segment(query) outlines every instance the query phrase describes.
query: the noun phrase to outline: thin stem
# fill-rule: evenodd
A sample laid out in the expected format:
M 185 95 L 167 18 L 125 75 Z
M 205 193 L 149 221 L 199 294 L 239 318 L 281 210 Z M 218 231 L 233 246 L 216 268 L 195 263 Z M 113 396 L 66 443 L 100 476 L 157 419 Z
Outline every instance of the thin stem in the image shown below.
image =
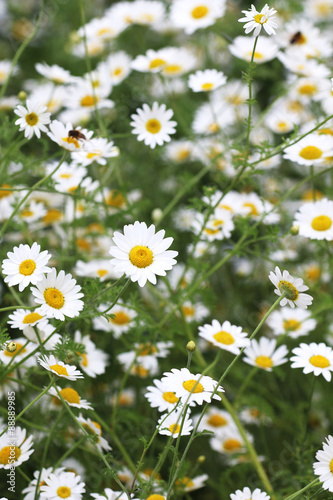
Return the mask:
M 299 496 L 303 493 L 310 488 L 319 484 L 321 479 L 317 478 L 300 490 L 285 498 L 284 500 L 293 500 Z
M 100 313 L 102 315 L 106 314 L 109 310 L 113 308 L 117 303 L 122 294 L 124 293 L 128 286 L 131 280 L 129 277 L 128 279 L 121 290 L 119 292 L 111 305 L 105 310 Z

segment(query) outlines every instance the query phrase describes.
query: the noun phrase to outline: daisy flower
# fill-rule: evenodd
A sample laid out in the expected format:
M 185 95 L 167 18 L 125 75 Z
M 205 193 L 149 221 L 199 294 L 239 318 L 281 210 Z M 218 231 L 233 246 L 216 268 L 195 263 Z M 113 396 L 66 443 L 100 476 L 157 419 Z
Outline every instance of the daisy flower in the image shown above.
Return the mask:
M 20 244 L 19 247 L 14 247 L 13 252 L 8 252 L 7 255 L 8 259 L 5 259 L 2 264 L 2 272 L 6 276 L 4 280 L 10 286 L 19 285 L 19 292 L 23 291 L 27 286 L 31 284 L 35 285 L 44 278 L 44 273 L 49 273 L 52 269 L 46 266 L 51 256 L 46 250 L 41 252 L 40 251 L 41 247 L 35 241 L 32 246 Z
M 32 448 L 33 444 L 32 440 L 32 436 L 27 437 L 26 430 L 18 426 L 12 428 L 11 426 L 5 433 L 0 436 L 0 469 L 11 469 L 14 467 L 20 466 L 23 462 L 27 461 L 34 450 Z M 0 428 L 0 434 L 4 430 Z
M 312 202 L 308 202 L 300 206 L 295 215 L 295 219 L 292 224 L 298 226 L 300 235 L 311 239 L 332 241 L 333 237 L 333 201 L 332 201 L 325 198 L 318 201 Z
M 35 133 L 37 138 L 41 138 L 41 132 L 48 132 L 46 125 L 50 123 L 50 118 L 51 114 L 49 112 L 45 112 L 47 109 L 47 107 L 42 105 L 37 101 L 28 99 L 26 103 L 26 107 L 19 105 L 13 112 L 21 118 L 15 121 L 15 125 L 20 125 L 20 131 L 25 130 L 24 135 L 27 139 L 31 139 Z
M 247 333 L 243 332 L 241 327 L 233 325 L 228 321 L 224 321 L 222 325 L 217 320 L 213 320 L 212 324 L 207 324 L 199 327 L 199 336 L 210 342 L 215 346 L 228 351 L 236 355 L 240 353 L 240 348 L 248 346 L 251 343 L 247 337 Z
M 71 498 L 76 500 L 80 500 L 83 498 L 82 495 L 86 491 L 84 482 L 80 482 L 81 477 L 72 472 L 67 472 L 61 471 L 56 474 L 52 473 L 45 479 L 45 483 L 40 488 L 41 494 L 41 498 L 56 500 L 61 500 L 65 498 Z
M 194 375 L 186 368 L 181 369 L 172 369 L 171 372 L 165 372 L 164 376 L 161 380 L 167 390 L 175 393 L 176 397 L 181 398 L 183 403 L 192 406 L 196 404 L 201 405 L 205 401 L 209 403 L 211 399 L 222 400 L 218 394 L 211 395 L 216 389 L 221 392 L 225 392 L 222 386 L 217 386 L 217 382 L 210 377 L 199 374 Z
M 313 342 L 308 345 L 302 342 L 300 346 L 292 350 L 292 353 L 296 355 L 289 359 L 293 362 L 291 366 L 293 368 L 303 368 L 303 374 L 314 373 L 315 376 L 322 375 L 329 383 L 331 380 L 331 371 L 333 371 L 333 352 L 332 348 L 323 343 L 317 344 Z
M 318 450 L 315 457 L 318 461 L 313 464 L 314 472 L 315 475 L 319 476 L 319 480 L 323 483 L 322 488 L 331 492 L 333 492 L 333 473 L 332 469 L 333 457 L 333 438 L 330 434 L 326 439 L 326 443 L 323 441 L 323 450 Z
M 226 455 L 232 455 L 246 452 L 246 446 L 243 439 L 238 430 L 234 425 L 229 427 L 225 428 L 220 432 L 216 433 L 216 435 L 210 439 L 210 444 L 213 450 Z M 250 441 L 254 439 L 248 434 L 247 436 Z
M 119 338 L 122 334 L 128 332 L 134 325 L 133 321 L 138 314 L 132 309 L 128 308 L 124 305 L 122 300 L 119 300 L 117 304 L 110 309 L 107 314 L 108 318 L 107 320 L 104 316 L 100 316 L 93 319 L 93 323 L 94 329 L 108 332 L 112 331 L 115 338 Z M 108 308 L 108 304 L 102 304 L 98 307 L 98 311 L 102 312 Z
M 146 223 L 137 221 L 133 224 L 124 226 L 124 234 L 115 231 L 113 238 L 115 245 L 111 247 L 109 252 L 113 258 L 111 262 L 115 267 L 116 272 L 122 272 L 134 282 L 138 282 L 139 286 L 142 287 L 146 284 L 147 280 L 153 284 L 156 284 L 156 275 L 161 276 L 165 276 L 167 270 L 171 270 L 176 263 L 175 257 L 179 254 L 177 251 L 167 250 L 173 242 L 173 237 L 164 238 L 165 231 L 161 230 L 155 233 L 155 227 L 153 224 L 147 228 Z
M 73 389 L 68 387 L 62 389 L 61 387 L 57 386 L 59 393 L 69 406 L 72 406 L 81 409 L 93 409 L 91 405 L 88 401 L 81 398 L 80 397 L 77 391 Z M 51 387 L 47 394 L 55 397 L 61 401 L 61 399 L 58 394 L 57 390 L 53 387 Z
M 290 275 L 288 271 L 284 270 L 282 274 L 278 266 L 275 267 L 275 274 L 272 270 L 268 276 L 270 280 L 277 288 L 273 291 L 279 296 L 283 295 L 281 294 L 286 292 L 286 296 L 281 300 L 280 305 L 284 307 L 287 303 L 290 307 L 294 308 L 296 305 L 302 309 L 307 309 L 307 305 L 311 305 L 313 298 L 309 294 L 299 293 L 308 290 L 307 286 L 303 284 L 303 280 L 300 278 L 295 278 Z
M 14 350 L 7 348 L 9 342 L 6 343 L 4 349 L 0 350 L 0 361 L 6 365 L 12 362 L 15 356 L 15 362 L 21 362 L 24 358 L 24 366 L 28 367 L 31 366 L 35 366 L 36 362 L 35 361 L 35 356 L 31 352 L 35 349 L 35 345 L 34 348 L 25 337 L 20 337 L 15 339 L 14 343 L 16 347 Z
M 81 287 L 76 284 L 76 280 L 72 278 L 72 274 L 65 274 L 65 271 L 61 270 L 57 276 L 56 268 L 52 268 L 51 272 L 46 276 L 37 284 L 37 288 L 32 287 L 31 291 L 35 298 L 35 302 L 42 305 L 38 310 L 41 315 L 45 315 L 49 318 L 55 318 L 64 321 L 66 316 L 72 318 L 78 316 L 84 306 L 84 302 L 80 300 L 83 295 L 84 294 L 80 293 Z
M 34 479 L 30 482 L 28 486 L 22 490 L 22 494 L 25 494 L 24 500 L 34 500 L 35 496 L 36 488 L 39 479 L 41 479 L 37 488 L 38 494 L 39 497 L 40 491 L 40 486 L 44 484 L 47 477 L 52 473 L 57 474 L 64 471 L 64 467 L 58 468 L 53 471 L 54 467 L 44 468 L 43 466 L 40 477 L 39 478 L 40 471 L 36 470 L 33 475 Z
M 271 371 L 276 366 L 286 363 L 289 360 L 285 357 L 288 351 L 285 345 L 281 345 L 275 351 L 276 345 L 276 339 L 268 339 L 265 337 L 261 337 L 259 341 L 255 339 L 251 340 L 250 346 L 245 348 L 243 361 L 249 364 L 258 368 L 261 368 L 267 371 Z
M 262 492 L 261 490 L 257 488 L 252 492 L 251 491 L 248 487 L 246 487 L 242 490 L 236 490 L 236 492 L 235 493 L 230 495 L 230 499 L 233 500 L 268 500 L 270 499 L 270 497 L 266 492 Z
M 154 379 L 155 386 L 148 386 L 145 395 L 149 402 L 151 407 L 157 407 L 159 411 L 164 412 L 162 411 L 166 411 L 170 412 L 173 408 L 174 409 L 179 400 L 176 396 L 174 392 L 170 392 L 163 383 L 159 379 Z
M 290 337 L 295 339 L 301 336 L 307 335 L 310 331 L 314 330 L 317 324 L 317 321 L 311 317 L 311 313 L 301 309 L 292 309 L 287 307 L 277 311 L 273 311 L 267 319 L 267 324 L 272 330 L 274 335 L 282 335 L 286 334 Z
M 114 145 L 113 141 L 109 141 L 105 138 L 94 138 L 89 141 L 89 151 L 84 151 L 72 152 L 71 156 L 74 161 L 84 166 L 91 165 L 94 161 L 100 165 L 107 165 L 107 159 L 110 158 L 119 156 L 119 149 Z
M 210 406 L 206 412 L 200 423 L 198 427 L 199 433 L 205 429 L 210 431 L 216 433 L 220 432 L 229 427 L 234 427 L 235 425 L 229 413 L 214 406 Z M 200 415 L 194 415 L 193 421 L 195 425 L 199 419 Z
M 284 149 L 283 157 L 300 165 L 317 166 L 322 166 L 326 164 L 328 160 L 330 160 L 333 155 L 333 138 L 328 135 L 319 135 L 315 133 L 311 133 L 296 143 Z
M 109 359 L 108 355 L 100 349 L 96 348 L 96 346 L 90 339 L 89 335 L 82 336 L 80 332 L 76 330 L 74 337 L 75 342 L 82 344 L 85 348 L 85 353 L 77 351 L 76 353 L 80 359 L 79 363 L 82 370 L 90 377 L 95 378 L 96 376 L 104 373 Z
M 107 452 L 113 449 L 109 444 L 106 439 L 102 437 L 102 431 L 101 427 L 98 422 L 94 421 L 89 418 L 85 419 L 81 413 L 77 419 L 78 421 L 89 435 L 94 437 L 94 442 L 99 451 L 103 451 Z
M 126 492 L 122 493 L 119 491 L 115 491 L 109 488 L 105 488 L 103 492 L 103 494 L 95 493 L 91 493 L 91 497 L 92 497 L 96 500 L 128 500 L 128 495 Z M 131 500 L 139 500 L 136 498 L 134 498 L 134 494 L 130 494 L 130 496 Z M 158 498 L 154 499 L 152 495 L 151 500 L 163 500 Z M 121 477 L 120 479 L 121 474 L 119 474 L 118 478 L 122 481 Z M 150 500 L 148 496 L 147 500 Z
M 190 89 L 194 92 L 199 92 L 203 91 L 208 92 L 216 89 L 220 87 L 225 84 L 227 79 L 222 72 L 215 69 L 208 69 L 204 71 L 197 71 L 196 73 L 189 76 L 188 85 Z
M 58 120 L 54 120 L 49 124 L 50 131 L 47 135 L 56 143 L 63 148 L 73 152 L 76 151 L 89 149 L 89 145 L 88 140 L 93 136 L 93 131 L 89 131 L 86 129 L 81 129 L 79 126 L 76 130 L 71 123 L 64 124 Z M 84 138 L 80 137 L 82 136 L 77 137 L 77 134 L 73 134 L 74 129 L 84 136 Z
M 262 28 L 262 26 L 268 35 L 276 34 L 275 29 L 278 26 L 274 20 L 275 16 L 274 15 L 278 12 L 273 8 L 269 8 L 268 4 L 265 5 L 259 13 L 252 3 L 250 11 L 242 11 L 245 15 L 245 17 L 239 19 L 238 22 L 245 22 L 244 28 L 246 35 L 254 29 L 253 36 L 257 37 L 260 33 Z
M 189 417 L 190 413 L 189 409 L 186 413 L 184 418 L 183 409 L 175 410 L 169 414 L 165 414 L 161 416 L 158 422 L 157 428 L 159 428 L 159 434 L 164 435 L 171 436 L 176 439 L 181 431 L 181 436 L 185 435 L 189 435 L 193 429 L 192 421 Z M 183 420 L 183 425 L 181 429 L 181 427 Z
M 57 361 L 53 354 L 48 357 L 44 356 L 36 359 L 45 369 L 54 373 L 60 377 L 65 378 L 68 380 L 75 381 L 79 378 L 83 378 L 82 372 L 78 371 L 75 366 L 68 365 L 61 361 Z
M 150 146 L 151 149 L 154 149 L 156 145 L 163 145 L 164 142 L 171 142 L 170 134 L 174 134 L 176 130 L 175 129 L 177 122 L 170 120 L 173 115 L 173 111 L 170 109 L 166 109 L 166 105 L 161 103 L 160 107 L 157 102 L 154 102 L 151 109 L 147 104 L 143 104 L 143 109 L 137 108 L 137 114 L 130 115 L 133 121 L 129 124 L 133 127 L 132 133 L 138 135 L 137 140 L 140 141 L 144 141 L 145 145 Z
M 36 71 L 41 75 L 57 84 L 61 84 L 72 83 L 76 81 L 76 77 L 71 76 L 70 72 L 61 67 L 57 65 L 49 65 L 45 63 L 36 63 L 35 66 Z
M 197 476 L 193 478 L 187 477 L 189 476 L 184 476 L 176 480 L 175 485 L 176 489 L 181 491 L 184 492 L 195 491 L 193 490 L 199 489 L 205 486 L 205 482 L 208 478 L 208 474 L 202 474 L 204 475 Z
M 279 50 L 279 46 L 274 42 L 270 39 L 266 37 L 262 37 L 257 39 L 256 49 L 255 50 L 253 60 L 255 63 L 260 64 L 264 63 L 273 59 L 277 56 Z M 251 61 L 254 45 L 256 38 L 250 39 L 245 36 L 237 36 L 229 46 L 229 50 L 234 56 L 243 60 L 249 62 Z
M 184 29 L 186 34 L 191 34 L 198 29 L 207 27 L 213 25 L 218 18 L 223 16 L 225 11 L 225 0 L 176 0 L 172 2 L 170 14 L 170 18 L 172 25 Z

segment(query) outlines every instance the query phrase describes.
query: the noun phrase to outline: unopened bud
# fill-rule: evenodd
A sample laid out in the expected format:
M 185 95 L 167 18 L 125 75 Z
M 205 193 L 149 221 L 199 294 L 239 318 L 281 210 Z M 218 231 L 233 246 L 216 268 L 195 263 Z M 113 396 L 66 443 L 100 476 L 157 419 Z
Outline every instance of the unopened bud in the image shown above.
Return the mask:
M 21 99 L 19 100 L 23 102 L 25 101 L 27 97 L 27 93 L 24 91 L 20 91 L 18 95 L 18 98 Z
M 293 235 L 298 235 L 299 233 L 299 226 L 297 225 L 295 225 L 291 227 L 290 232 Z
M 206 459 L 207 458 L 203 455 L 201 455 L 197 458 L 197 462 L 200 464 L 202 464 Z
M 191 352 L 194 352 L 196 349 L 196 345 L 194 341 L 189 341 L 186 346 L 186 349 Z
M 159 208 L 155 208 L 152 212 L 152 219 L 154 223 L 158 223 L 161 218 L 163 214 L 163 211 Z
M 6 346 L 6 350 L 11 353 L 15 352 L 17 348 L 17 344 L 14 342 L 13 341 L 9 342 Z

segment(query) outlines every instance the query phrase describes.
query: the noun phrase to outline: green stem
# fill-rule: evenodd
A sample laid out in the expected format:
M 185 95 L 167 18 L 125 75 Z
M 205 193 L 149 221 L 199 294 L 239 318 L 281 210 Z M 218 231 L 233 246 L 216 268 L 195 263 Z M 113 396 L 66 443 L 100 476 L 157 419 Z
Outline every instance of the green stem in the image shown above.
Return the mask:
M 106 314 L 109 310 L 113 308 L 117 303 L 122 294 L 124 293 L 128 286 L 131 280 L 129 277 L 128 279 L 121 290 L 119 292 L 111 305 L 105 310 L 100 313 L 102 315 Z
M 256 373 L 257 373 L 258 369 L 257 367 L 253 367 L 252 369 L 243 382 L 237 393 L 234 404 L 237 407 L 239 403 L 241 400 L 241 398 L 245 389 L 248 385 Z
M 293 500 L 299 496 L 303 493 L 310 488 L 319 484 L 321 479 L 317 478 L 300 490 L 285 498 L 284 500 Z
M 247 123 L 246 144 L 246 149 L 244 161 L 244 166 L 247 166 L 248 156 L 249 156 L 250 142 L 251 123 L 252 107 L 252 78 L 254 67 L 255 69 L 254 56 L 259 36 L 258 35 L 255 39 L 253 48 L 249 67 L 248 82 L 249 93 L 248 106 L 248 119 Z

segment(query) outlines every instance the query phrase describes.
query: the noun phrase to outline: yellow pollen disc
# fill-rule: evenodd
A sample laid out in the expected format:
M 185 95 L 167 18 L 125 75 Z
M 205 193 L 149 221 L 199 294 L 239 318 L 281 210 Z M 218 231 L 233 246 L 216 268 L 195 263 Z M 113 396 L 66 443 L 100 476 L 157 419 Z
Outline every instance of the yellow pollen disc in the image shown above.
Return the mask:
M 111 34 L 113 34 L 113 30 L 109 28 L 103 28 L 99 30 L 97 34 L 100 36 Z
M 149 119 L 146 124 L 146 128 L 149 133 L 154 134 L 158 133 L 161 129 L 161 124 L 159 120 L 155 119 Z
M 74 145 L 78 150 L 80 147 L 79 141 L 76 138 L 72 137 L 65 137 L 61 139 L 63 140 L 63 141 L 68 143 L 69 144 L 74 144 Z
M 125 312 L 121 311 L 118 312 L 113 314 L 116 317 L 112 318 L 110 316 L 109 320 L 110 322 L 118 325 L 122 325 L 126 324 L 130 322 L 130 317 Z
M 25 116 L 25 119 L 27 123 L 29 126 L 33 126 L 37 124 L 39 120 L 38 117 L 39 116 L 35 113 L 30 113 Z
M 78 394 L 74 389 L 70 388 L 65 388 L 61 390 L 60 393 L 63 398 L 63 399 L 69 403 L 80 404 L 80 398 Z
M 320 278 L 321 274 L 321 270 L 319 266 L 313 266 L 309 268 L 305 271 L 305 272 L 307 279 L 311 281 L 316 281 Z
M 101 152 L 89 152 L 91 153 L 87 153 L 86 157 L 88 158 L 86 159 L 91 159 L 95 157 L 96 156 L 100 156 L 101 154 Z
M 154 257 L 153 253 L 148 247 L 140 245 L 135 245 L 137 246 L 133 247 L 129 253 L 129 259 L 132 264 L 136 267 L 141 268 L 145 268 L 149 266 L 153 263 Z
M 91 428 L 87 423 L 83 423 L 82 425 L 83 427 L 89 435 L 94 435 L 96 434 L 92 428 L 91 430 Z
M 255 361 L 258 367 L 265 369 L 270 368 L 273 366 L 273 362 L 271 358 L 267 356 L 261 355 L 263 356 L 258 356 Z
M 283 121 L 281 121 L 277 123 L 277 126 L 279 130 L 284 131 L 288 130 L 289 126 L 288 126 L 287 122 Z
M 76 354 L 81 358 L 83 359 L 80 360 L 80 364 L 85 367 L 88 366 L 88 359 L 86 354 L 85 353 L 81 353 L 78 351 L 76 351 Z
M 148 496 L 146 500 L 165 500 L 166 498 L 167 497 L 157 494 L 153 494 Z
M 330 471 L 333 473 L 333 459 L 332 459 L 329 464 Z
M 116 76 L 120 76 L 123 72 L 123 68 L 119 67 L 117 69 L 116 67 L 113 71 L 113 75 Z
M 316 85 L 312 84 L 305 84 L 300 87 L 299 88 L 298 90 L 300 94 L 305 95 L 311 96 L 311 95 L 315 94 L 315 93 L 317 89 Z
M 170 403 L 174 404 L 178 402 L 179 398 L 175 396 L 176 395 L 172 392 L 164 392 L 163 395 L 163 399 L 169 403 Z
M 157 348 L 154 346 L 148 343 L 149 344 L 143 344 L 139 346 L 139 350 L 138 355 L 141 356 L 145 356 L 154 354 L 158 352 Z
M 177 74 L 182 71 L 182 66 L 175 64 L 171 65 L 171 64 L 163 68 L 163 72 L 169 74 Z
M 207 234 L 212 235 L 216 234 L 220 232 L 220 229 L 217 229 L 205 228 L 204 231 Z
M 169 427 L 170 432 L 174 434 L 178 434 L 180 430 L 180 425 L 178 424 L 171 424 Z
M 214 122 L 209 125 L 208 130 L 210 133 L 214 133 L 218 132 L 219 128 L 219 125 L 215 122 Z
M 242 443 L 238 440 L 233 438 L 230 438 L 223 442 L 223 448 L 228 451 L 234 452 L 234 451 L 239 449 L 242 447 Z
M 207 421 L 208 424 L 213 427 L 219 427 L 226 426 L 228 422 L 227 421 L 225 418 L 217 414 L 213 415 L 211 415 Z
M 43 218 L 44 219 L 42 219 L 45 224 L 50 224 L 54 222 L 56 222 L 60 220 L 62 216 L 62 212 L 60 210 L 56 209 L 49 209 Z
M 94 425 L 98 430 L 99 431 L 101 432 L 102 430 L 101 426 L 98 422 L 94 421 L 91 422 L 94 424 Z
M 186 381 L 182 384 L 184 388 L 184 389 L 195 394 L 198 393 L 200 393 L 204 391 L 204 389 L 201 383 L 193 379 L 191 379 Z M 192 392 L 192 390 L 195 386 L 195 388 Z
M 319 130 L 318 129 L 318 134 L 321 135 L 331 135 L 332 137 L 333 133 L 333 129 L 331 128 L 324 128 Z
M 324 196 L 322 192 L 316 189 L 315 192 L 315 199 L 313 194 L 313 190 L 312 188 L 307 190 L 302 194 L 302 200 L 309 201 L 313 201 L 318 200 L 323 198 Z
M 68 376 L 68 373 L 66 368 L 65 367 L 58 364 L 50 366 L 50 368 L 51 370 L 56 372 L 59 376 Z
M 323 151 L 318 148 L 315 146 L 306 146 L 299 152 L 299 156 L 307 160 L 315 160 L 321 158 Z
M 331 228 L 332 224 L 332 219 L 329 217 L 325 215 L 321 215 L 314 218 L 311 223 L 311 226 L 314 230 L 319 231 L 326 231 Z
M 254 21 L 259 24 L 263 24 L 268 21 L 267 20 L 267 19 L 263 21 L 261 21 L 264 16 L 263 14 L 258 13 L 258 14 L 254 16 Z
M 44 292 L 44 298 L 46 302 L 49 306 L 54 308 L 56 309 L 60 309 L 64 306 L 65 302 L 65 300 L 64 296 L 58 289 L 54 288 L 47 288 Z
M 24 354 L 26 351 L 26 349 L 24 347 L 22 350 L 23 345 L 21 343 L 15 342 L 16 346 L 16 349 L 12 352 L 11 352 L 6 349 L 4 352 L 5 355 L 11 357 L 15 356 L 20 350 L 20 354 Z
M 72 177 L 72 174 L 61 174 L 60 177 L 63 178 L 68 179 Z
M 299 294 L 297 289 L 290 282 L 283 280 L 282 280 L 278 283 L 278 287 L 281 292 L 286 292 L 286 297 L 288 300 L 292 300 L 294 301 L 298 298 Z
M 188 149 L 183 149 L 178 151 L 176 157 L 178 161 L 185 161 L 190 155 L 190 150 Z
M 208 14 L 209 11 L 207 7 L 203 5 L 201 6 L 197 6 L 197 7 L 193 9 L 191 14 L 194 19 L 200 19 L 204 17 Z
M 220 219 L 215 219 L 213 224 L 214 226 L 215 227 L 223 225 L 224 221 Z
M 211 83 L 207 83 L 209 82 L 202 84 L 201 88 L 206 91 L 211 90 L 213 88 L 213 84 Z
M 283 321 L 283 325 L 284 329 L 290 331 L 294 331 L 298 330 L 301 326 L 301 324 L 299 321 L 292 319 L 288 319 L 290 320 L 285 320 Z
M 123 195 L 119 192 L 115 190 L 111 190 L 105 201 L 107 205 L 112 207 L 119 208 L 124 207 L 122 206 L 126 205 L 126 201 Z
M 194 307 L 190 306 L 182 306 L 182 308 L 181 308 L 184 315 L 185 316 L 190 316 L 190 317 L 194 315 L 195 311 Z
M 160 67 L 165 65 L 166 63 L 166 61 L 162 59 L 158 58 L 152 60 L 149 65 L 149 69 L 153 69 L 160 68 Z
M 176 485 L 182 487 L 182 488 L 191 487 L 194 485 L 194 482 L 187 476 L 184 477 L 177 480 L 176 481 Z
M 30 324 L 35 322 L 43 318 L 43 316 L 42 316 L 36 312 L 33 312 L 28 314 L 24 317 L 23 322 L 25 324 Z
M 105 269 L 100 269 L 98 270 L 97 271 L 97 275 L 101 278 L 107 274 L 109 272 Z
M 30 217 L 35 214 L 34 213 L 34 212 L 28 209 L 24 209 L 23 211 L 22 209 L 21 216 L 24 217 Z
M 222 344 L 229 345 L 233 344 L 235 341 L 234 337 L 228 332 L 224 331 L 220 331 L 213 335 L 213 338 L 218 342 Z
M 255 216 L 259 215 L 259 214 L 256 207 L 253 203 L 247 202 L 249 203 L 244 203 L 243 206 L 249 208 L 250 208 L 250 210 L 249 214 L 253 216 Z
M 22 261 L 22 262 L 19 267 L 19 273 L 25 276 L 30 276 L 35 271 L 36 267 L 36 265 L 34 261 L 30 259 L 29 259 Z
M 0 451 L 0 464 L 4 465 L 8 465 L 10 460 L 10 464 L 14 458 L 15 462 L 19 458 L 21 454 L 21 449 L 16 446 L 4 446 Z
M 253 59 L 255 60 L 253 61 L 257 61 L 262 59 L 263 57 L 264 56 L 260 53 L 256 51 L 255 51 Z M 250 52 L 248 52 L 247 55 L 249 58 L 250 60 L 252 56 L 252 51 Z
M 88 241 L 83 238 L 77 238 L 76 240 L 76 244 L 81 250 L 90 251 L 91 249 L 91 245 Z
M 320 368 L 326 368 L 330 366 L 330 364 L 329 360 L 325 357 L 321 355 L 313 355 L 309 360 L 310 363 L 314 366 Z
M 57 495 L 61 498 L 67 498 L 71 496 L 71 489 L 66 486 L 62 486 L 57 489 Z
M 133 366 L 131 373 L 134 375 L 136 375 L 142 378 L 146 378 L 149 374 L 149 370 L 142 366 L 143 365 L 138 365 L 134 367 Z
M 259 410 L 255 408 L 253 408 L 249 410 L 250 415 L 255 418 L 259 418 L 260 414 Z
M 12 193 L 12 191 L 10 191 L 4 188 L 10 188 L 11 186 L 7 184 L 2 184 L 1 186 L 0 195 L 0 199 L 11 195 Z
M 89 95 L 85 95 L 80 101 L 81 106 L 85 107 L 89 107 L 94 106 L 96 102 L 98 102 L 99 99 L 96 97 Z

